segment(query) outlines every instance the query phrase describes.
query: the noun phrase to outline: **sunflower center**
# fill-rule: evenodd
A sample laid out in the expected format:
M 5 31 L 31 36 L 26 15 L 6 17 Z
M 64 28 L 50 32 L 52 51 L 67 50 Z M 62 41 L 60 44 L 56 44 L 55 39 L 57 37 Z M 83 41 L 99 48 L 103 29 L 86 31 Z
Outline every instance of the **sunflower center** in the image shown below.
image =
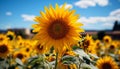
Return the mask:
M 97 46 L 100 46 L 100 43 L 97 43 Z
M 10 40 L 14 39 L 13 38 L 13 36 L 11 35 L 6 36 L 9 37 Z
M 52 22 L 48 28 L 48 33 L 50 37 L 56 40 L 57 39 L 61 39 L 65 37 L 69 30 L 69 27 L 65 21 L 61 20 L 56 20 L 52 21 Z
M 5 45 L 1 45 L 0 48 L 0 53 L 6 53 L 4 52 L 8 51 L 8 47 Z
M 23 54 L 19 53 L 18 55 L 17 53 L 17 58 L 22 59 L 23 58 Z
M 83 44 L 84 48 L 85 46 L 87 49 L 90 44 L 90 40 L 85 40 Z
M 95 44 L 97 45 L 96 49 L 100 49 L 100 43 Z
M 30 49 L 28 48 L 26 48 L 26 50 L 28 53 Z
M 115 48 L 113 44 L 112 46 L 111 44 L 110 49 L 114 49 Z
M 37 47 L 38 50 L 43 50 L 43 46 L 39 45 Z
M 102 69 L 112 69 L 112 67 L 109 63 L 105 63 L 102 65 Z
M 2 39 L 4 38 L 0 38 L 0 41 L 4 40 Z
M 107 39 L 105 39 L 105 42 L 108 43 L 110 41 Z

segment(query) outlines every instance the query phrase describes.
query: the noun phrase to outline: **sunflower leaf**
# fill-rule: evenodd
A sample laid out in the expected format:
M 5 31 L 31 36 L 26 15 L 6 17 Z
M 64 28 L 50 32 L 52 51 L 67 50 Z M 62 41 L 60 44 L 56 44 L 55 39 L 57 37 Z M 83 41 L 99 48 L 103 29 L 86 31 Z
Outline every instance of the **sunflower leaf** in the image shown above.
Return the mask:
M 64 65 L 65 64 L 71 64 L 76 63 L 77 60 L 76 57 L 71 56 L 67 55 L 65 56 L 61 59 Z
M 88 58 L 84 57 L 83 58 L 85 62 L 85 63 L 90 64 L 90 60 Z
M 23 65 L 22 61 L 18 58 L 15 59 L 16 63 L 17 63 L 22 66 L 23 66 Z

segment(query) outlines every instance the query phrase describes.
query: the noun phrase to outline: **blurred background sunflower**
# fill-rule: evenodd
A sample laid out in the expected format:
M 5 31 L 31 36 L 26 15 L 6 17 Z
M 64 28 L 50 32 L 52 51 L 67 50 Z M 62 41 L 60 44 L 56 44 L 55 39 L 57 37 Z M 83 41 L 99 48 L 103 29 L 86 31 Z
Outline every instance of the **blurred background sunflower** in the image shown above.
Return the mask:
M 97 64 L 98 69 L 119 69 L 117 63 L 110 57 L 106 56 L 104 57 L 99 59 L 96 64 Z

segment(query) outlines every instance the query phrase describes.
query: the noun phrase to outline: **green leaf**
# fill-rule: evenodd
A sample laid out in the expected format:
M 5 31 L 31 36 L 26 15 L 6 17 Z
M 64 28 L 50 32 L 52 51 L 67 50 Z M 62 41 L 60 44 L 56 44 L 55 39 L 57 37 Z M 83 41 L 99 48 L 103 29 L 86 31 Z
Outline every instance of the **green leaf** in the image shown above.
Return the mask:
M 77 59 L 76 57 L 67 55 L 63 57 L 61 58 L 63 59 L 61 59 L 64 65 L 65 64 L 71 64 L 76 63 Z
M 23 66 L 23 65 L 22 61 L 18 58 L 15 59 L 16 63 L 17 63 L 22 66 Z

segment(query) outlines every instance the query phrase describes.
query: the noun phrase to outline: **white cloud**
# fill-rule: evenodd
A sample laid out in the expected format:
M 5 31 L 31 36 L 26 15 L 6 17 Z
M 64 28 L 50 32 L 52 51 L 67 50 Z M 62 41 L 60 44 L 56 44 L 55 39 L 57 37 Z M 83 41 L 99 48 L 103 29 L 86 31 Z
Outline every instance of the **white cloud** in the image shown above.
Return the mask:
M 97 4 L 100 6 L 107 6 L 109 4 L 109 0 L 94 0 L 96 3 Z
M 73 8 L 72 4 L 66 4 L 65 8 L 69 8 L 72 9 Z M 64 5 L 59 6 L 62 7 Z
M 113 16 L 120 17 L 120 9 L 117 9 L 113 11 L 110 13 L 110 16 Z
M 81 8 L 84 8 L 93 7 L 97 5 L 101 6 L 104 7 L 102 6 L 107 6 L 109 4 L 109 0 L 80 0 L 74 3 L 76 7 L 77 6 Z
M 11 16 L 12 14 L 12 12 L 6 12 L 6 13 L 7 16 Z
M 103 26 L 107 26 L 112 27 L 114 25 L 111 23 L 104 23 Z
M 112 22 L 116 20 L 119 20 L 120 18 L 118 17 L 108 16 L 106 17 L 88 17 L 90 18 L 84 17 L 82 17 L 78 20 L 81 22 L 90 24 L 88 23 L 92 24 L 97 23 L 99 22 L 99 23 Z
M 21 16 L 24 20 L 25 21 L 34 21 L 32 20 L 36 17 L 34 15 L 22 14 Z
M 116 20 L 120 21 L 120 9 L 116 9 L 118 10 L 113 11 L 108 15 L 110 16 L 102 17 L 101 16 L 95 17 L 81 17 L 78 21 L 83 23 L 85 25 L 83 26 L 88 26 L 98 24 L 99 26 L 99 24 L 103 26 L 112 27 L 115 20 L 116 22 Z
M 81 0 L 77 2 L 76 1 L 75 5 L 81 8 L 88 8 L 90 6 L 95 6 L 96 5 L 94 1 L 90 0 Z

